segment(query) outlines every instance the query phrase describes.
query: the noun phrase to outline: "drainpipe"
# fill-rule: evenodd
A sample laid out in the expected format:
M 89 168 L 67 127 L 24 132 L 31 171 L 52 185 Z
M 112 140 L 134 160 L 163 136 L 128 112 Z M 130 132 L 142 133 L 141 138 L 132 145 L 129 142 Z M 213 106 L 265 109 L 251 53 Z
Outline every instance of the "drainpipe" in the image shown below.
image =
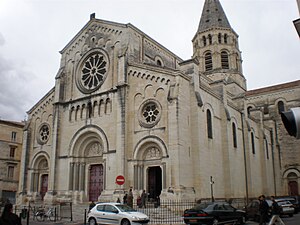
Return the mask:
M 246 150 L 244 132 L 244 116 L 243 112 L 240 112 L 241 116 L 242 126 L 242 133 L 243 145 L 244 161 L 245 178 L 246 195 L 246 206 L 248 205 L 249 199 L 248 182 L 247 167 Z
M 273 174 L 274 190 L 274 195 L 277 196 L 276 180 L 276 173 L 275 169 L 274 154 L 274 139 L 273 128 L 270 132 L 271 136 L 271 140 L 272 156 L 272 160 Z

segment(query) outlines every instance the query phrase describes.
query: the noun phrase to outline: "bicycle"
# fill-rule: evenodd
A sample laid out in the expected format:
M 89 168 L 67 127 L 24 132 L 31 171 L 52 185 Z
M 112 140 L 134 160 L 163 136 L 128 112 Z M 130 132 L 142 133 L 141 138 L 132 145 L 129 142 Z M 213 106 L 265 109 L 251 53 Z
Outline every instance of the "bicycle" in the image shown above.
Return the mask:
M 45 209 L 40 209 L 35 213 L 35 217 L 36 217 L 38 221 L 45 221 L 46 217 L 47 218 L 51 221 L 55 221 L 55 213 L 53 208 L 49 208 L 47 212 L 45 212 Z

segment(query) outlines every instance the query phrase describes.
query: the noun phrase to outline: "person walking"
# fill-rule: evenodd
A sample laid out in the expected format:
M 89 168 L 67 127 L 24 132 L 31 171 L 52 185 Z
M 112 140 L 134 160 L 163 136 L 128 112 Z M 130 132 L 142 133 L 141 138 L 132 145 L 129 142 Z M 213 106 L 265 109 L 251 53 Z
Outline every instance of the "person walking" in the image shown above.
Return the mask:
M 280 219 L 281 208 L 275 200 L 275 197 L 273 196 L 271 196 L 272 204 L 271 209 L 272 217 L 269 223 L 269 225 L 274 225 L 277 220 L 281 225 L 285 225 L 281 218 Z
M 130 189 L 128 194 L 127 197 L 127 205 L 131 207 L 133 207 L 133 196 L 132 189 Z
M 145 191 L 144 189 L 141 195 L 141 208 L 146 208 L 146 203 L 147 195 Z
M 265 225 L 267 223 L 268 217 L 269 206 L 265 199 L 265 197 L 266 196 L 263 195 L 259 196 L 259 208 L 260 218 L 259 225 Z
M 13 210 L 13 205 L 11 203 L 7 203 L 4 207 L 4 209 L 2 213 L 2 215 L 0 219 L 0 224 L 3 225 L 21 225 L 21 218 L 17 216 L 17 215 L 12 212 Z

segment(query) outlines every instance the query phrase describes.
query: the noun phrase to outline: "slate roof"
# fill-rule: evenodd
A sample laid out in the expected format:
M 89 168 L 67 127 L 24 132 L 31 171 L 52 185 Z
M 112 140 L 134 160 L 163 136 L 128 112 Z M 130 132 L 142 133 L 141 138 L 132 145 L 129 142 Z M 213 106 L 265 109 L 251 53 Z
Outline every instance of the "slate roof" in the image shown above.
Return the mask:
M 205 0 L 205 1 L 200 21 L 197 32 L 201 32 L 211 28 L 219 27 L 222 28 L 227 28 L 232 29 L 223 9 L 219 0 Z

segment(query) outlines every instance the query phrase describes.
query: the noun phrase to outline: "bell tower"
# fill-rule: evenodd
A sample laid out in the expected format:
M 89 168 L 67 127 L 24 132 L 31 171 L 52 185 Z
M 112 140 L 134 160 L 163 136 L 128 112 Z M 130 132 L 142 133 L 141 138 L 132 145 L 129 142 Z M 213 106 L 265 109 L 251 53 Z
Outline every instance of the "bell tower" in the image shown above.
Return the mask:
M 198 29 L 192 41 L 193 43 L 193 58 L 196 58 L 199 62 L 199 69 L 200 73 L 209 78 L 214 82 L 225 81 L 229 87 L 228 91 L 235 95 L 246 91 L 246 80 L 243 75 L 241 54 L 238 43 L 238 36 L 232 28 L 221 5 L 219 0 L 205 0 L 205 1 Z

